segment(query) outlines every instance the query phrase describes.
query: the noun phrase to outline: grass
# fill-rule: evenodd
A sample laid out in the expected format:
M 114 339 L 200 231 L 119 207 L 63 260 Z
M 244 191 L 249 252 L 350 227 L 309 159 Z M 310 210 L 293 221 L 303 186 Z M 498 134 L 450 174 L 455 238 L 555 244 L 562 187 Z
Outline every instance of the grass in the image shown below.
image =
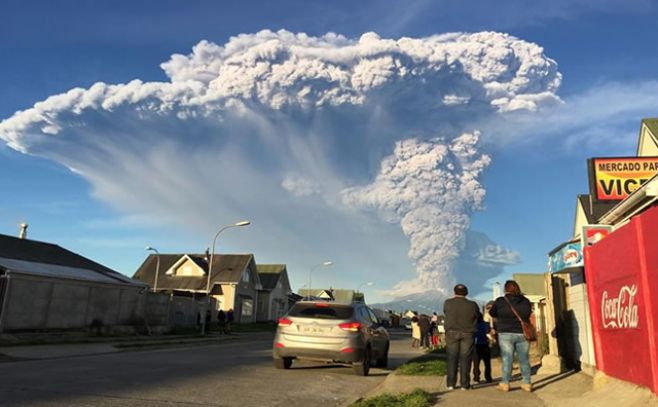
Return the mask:
M 433 355 L 430 354 L 413 359 L 399 367 L 396 372 L 402 375 L 429 376 L 442 376 L 446 375 L 447 367 L 447 363 L 443 358 L 439 358 Z
M 428 407 L 433 404 L 433 400 L 431 394 L 421 389 L 416 389 L 410 393 L 395 395 L 386 394 L 367 399 L 357 401 L 349 407 Z

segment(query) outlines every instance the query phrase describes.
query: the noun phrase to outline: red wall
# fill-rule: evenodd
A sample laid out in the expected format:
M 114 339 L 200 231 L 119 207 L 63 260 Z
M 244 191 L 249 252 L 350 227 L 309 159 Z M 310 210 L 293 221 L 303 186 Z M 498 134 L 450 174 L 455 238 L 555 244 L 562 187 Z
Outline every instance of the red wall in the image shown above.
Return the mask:
M 585 269 L 595 348 L 597 368 L 611 376 L 651 388 L 658 395 L 658 334 L 654 320 L 658 312 L 658 301 L 651 301 L 658 298 L 658 207 L 655 207 L 634 218 L 630 223 L 618 229 L 596 244 L 585 249 Z

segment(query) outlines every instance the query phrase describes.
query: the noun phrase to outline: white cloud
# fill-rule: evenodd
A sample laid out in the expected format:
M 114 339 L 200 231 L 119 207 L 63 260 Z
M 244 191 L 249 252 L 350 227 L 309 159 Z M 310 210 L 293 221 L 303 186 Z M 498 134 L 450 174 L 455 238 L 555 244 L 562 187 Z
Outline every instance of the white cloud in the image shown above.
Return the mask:
M 564 97 L 564 103 L 545 108 L 540 116 L 519 112 L 505 115 L 504 120 L 488 118 L 476 125 L 488 129 L 489 140 L 504 145 L 523 142 L 534 142 L 540 139 L 555 139 L 565 152 L 575 151 L 579 152 L 588 151 L 592 154 L 618 154 L 622 151 L 632 154 L 637 145 L 637 133 L 641 118 L 656 116 L 656 106 L 658 106 L 658 81 L 653 81 L 623 83 L 613 82 L 599 84 L 582 92 Z
M 344 246 L 357 246 L 358 242 L 340 233 L 351 228 L 357 214 L 345 207 L 341 198 L 358 207 L 372 207 L 391 221 L 398 222 L 411 241 L 410 258 L 417 263 L 419 280 L 410 284 L 414 290 L 418 281 L 441 290 L 452 279 L 451 262 L 459 255 L 470 212 L 481 207 L 485 191 L 478 179 L 490 160 L 478 147 L 476 125 L 506 115 L 546 109 L 561 101 L 555 94 L 562 80 L 556 62 L 545 56 L 541 47 L 502 33 L 446 34 L 422 38 L 385 39 L 368 32 L 356 40 L 333 34 L 317 37 L 283 31 L 263 31 L 256 34 L 242 34 L 221 45 L 201 40 L 188 55 L 175 55 L 161 65 L 170 80 L 165 82 L 98 83 L 87 89 L 77 88 L 44 100 L 0 123 L 0 138 L 16 150 L 49 158 L 72 169 L 91 183 L 94 195 L 128 215 L 149 216 L 157 222 L 175 224 L 210 235 L 218 223 L 247 218 L 269 231 L 249 240 L 254 252 L 266 245 L 288 243 L 293 257 L 304 244 L 306 252 L 321 252 L 326 240 L 317 233 L 329 233 Z M 371 179 L 381 166 L 381 175 Z
M 284 179 L 281 184 L 284 189 L 290 192 L 294 195 L 298 197 L 313 195 L 318 194 L 322 191 L 319 186 L 311 180 L 303 177 L 297 174 L 288 174 Z

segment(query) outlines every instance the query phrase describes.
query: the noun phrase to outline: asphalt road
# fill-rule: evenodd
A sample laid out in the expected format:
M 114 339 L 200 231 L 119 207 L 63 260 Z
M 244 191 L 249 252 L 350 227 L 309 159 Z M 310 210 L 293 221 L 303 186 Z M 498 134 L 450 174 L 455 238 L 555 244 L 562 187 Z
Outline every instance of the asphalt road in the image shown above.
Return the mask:
M 88 356 L 0 363 L 0 406 L 258 406 L 337 406 L 356 398 L 383 381 L 390 370 L 372 368 L 369 377 L 355 376 L 350 367 L 307 362 L 295 362 L 290 370 L 273 369 L 271 357 L 271 338 L 261 338 L 212 345 L 162 349 Z M 408 333 L 393 333 L 389 358 L 391 369 L 419 353 L 412 349 Z

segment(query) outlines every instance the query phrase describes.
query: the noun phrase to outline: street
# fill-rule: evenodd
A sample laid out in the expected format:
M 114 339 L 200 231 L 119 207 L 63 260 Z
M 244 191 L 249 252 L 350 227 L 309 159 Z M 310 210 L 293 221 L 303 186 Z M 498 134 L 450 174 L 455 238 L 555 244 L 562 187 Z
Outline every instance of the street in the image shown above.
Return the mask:
M 334 406 L 356 398 L 383 381 L 389 371 L 373 368 L 369 377 L 357 377 L 349 367 L 309 362 L 295 362 L 290 370 L 274 370 L 271 358 L 271 337 L 259 337 L 222 344 L 115 353 L 100 355 L 0 363 L 0 406 L 157 406 L 167 405 L 186 406 L 307 406 L 311 405 Z M 409 333 L 392 333 L 389 364 L 394 368 L 420 352 L 410 348 Z

